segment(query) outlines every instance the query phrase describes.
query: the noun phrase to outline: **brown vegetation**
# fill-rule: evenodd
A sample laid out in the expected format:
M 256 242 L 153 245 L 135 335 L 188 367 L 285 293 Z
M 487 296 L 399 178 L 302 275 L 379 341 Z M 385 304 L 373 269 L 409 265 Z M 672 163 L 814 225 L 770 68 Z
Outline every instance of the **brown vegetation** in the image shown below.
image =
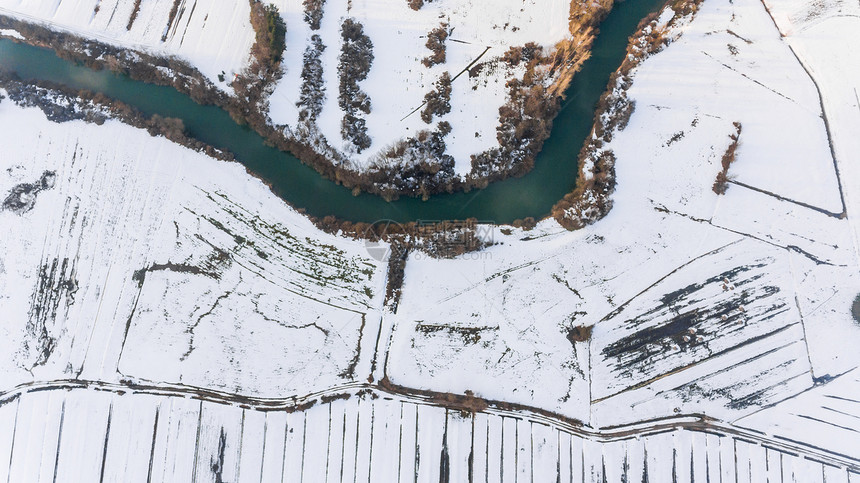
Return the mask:
M 465 391 L 465 394 L 461 395 L 422 390 L 409 389 L 392 383 L 386 375 L 378 383 L 379 387 L 385 390 L 397 393 L 419 394 L 428 397 L 432 403 L 451 409 L 458 410 L 468 413 L 482 412 L 489 407 L 488 401 L 482 398 L 475 396 L 472 391 Z
M 421 119 L 429 125 L 432 121 L 434 115 L 441 116 L 449 113 L 451 109 L 450 98 L 452 90 L 451 83 L 451 75 L 446 71 L 442 75 L 435 83 L 435 89 L 425 95 L 425 107 L 421 114 Z
M 134 22 L 139 12 L 141 0 L 134 0 L 133 9 L 130 15 L 129 20 L 127 24 L 127 30 L 131 30 Z
M 578 326 L 568 329 L 567 338 L 571 343 L 588 341 L 591 337 L 593 326 Z
M 416 250 L 435 258 L 452 258 L 484 248 L 488 245 L 479 235 L 480 226 L 475 218 L 431 223 L 421 222 L 393 223 L 386 227 L 385 233 L 376 233 L 372 224 L 361 222 L 353 222 L 332 216 L 320 218 L 310 216 L 311 221 L 320 229 L 328 233 L 337 233 L 356 239 L 365 239 L 370 238 L 376 241 L 384 241 L 392 244 L 392 255 Z
M 507 63 L 510 67 L 515 67 L 524 62 L 531 64 L 536 59 L 540 59 L 542 54 L 542 48 L 534 42 L 530 42 L 522 46 L 512 46 L 501 58 L 502 61 Z M 534 64 L 529 67 L 534 68 Z
M 267 71 L 274 72 L 282 59 L 285 44 L 286 26 L 276 6 L 264 3 L 258 0 L 250 0 L 251 7 L 250 22 L 256 34 L 255 42 L 252 47 L 252 53 L 259 63 L 264 65 Z
M 496 133 L 499 146 L 480 154 L 472 156 L 472 169 L 466 180 L 471 186 L 482 188 L 493 182 L 513 176 L 522 176 L 532 169 L 536 157 L 552 130 L 552 121 L 560 107 L 559 98 L 553 95 L 543 86 L 540 72 L 529 69 L 522 79 L 511 79 L 506 85 L 508 89 L 508 100 L 499 110 L 499 124 L 496 129 Z
M 446 46 L 445 42 L 449 35 L 449 33 L 447 24 L 443 23 L 439 26 L 428 33 L 427 38 L 426 46 L 433 54 L 422 60 L 422 64 L 428 67 L 446 62 Z
M 735 132 L 729 136 L 731 141 L 721 159 L 721 165 L 722 169 L 718 173 L 712 188 L 716 194 L 721 195 L 726 193 L 728 186 L 729 179 L 728 172 L 730 165 L 734 162 L 741 132 L 742 126 L 740 122 L 734 122 Z
M 167 40 L 168 35 L 170 31 L 170 27 L 172 26 L 177 13 L 178 13 L 179 6 L 182 0 L 174 0 L 173 4 L 169 13 L 167 25 L 161 38 L 161 41 L 164 42 Z

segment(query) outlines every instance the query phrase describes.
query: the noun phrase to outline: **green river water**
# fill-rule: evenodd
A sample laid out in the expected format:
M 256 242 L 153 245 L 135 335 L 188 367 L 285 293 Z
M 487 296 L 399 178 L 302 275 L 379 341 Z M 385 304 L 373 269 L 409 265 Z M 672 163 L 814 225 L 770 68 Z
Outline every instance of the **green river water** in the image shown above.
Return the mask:
M 363 194 L 354 197 L 350 190 L 325 178 L 290 154 L 267 146 L 256 132 L 235 123 L 225 111 L 215 106 L 202 106 L 170 87 L 156 86 L 105 71 L 95 71 L 57 57 L 51 50 L 0 39 L 0 67 L 14 71 L 22 78 L 48 80 L 105 94 L 135 107 L 145 113 L 181 118 L 189 134 L 211 145 L 234 153 L 239 161 L 271 185 L 274 192 L 293 206 L 316 216 L 334 215 L 345 220 L 371 222 L 381 219 L 391 219 L 401 222 L 476 218 L 480 221 L 506 223 L 528 217 L 541 218 L 548 215 L 553 205 L 575 186 L 577 171 L 576 157 L 592 126 L 595 105 L 606 86 L 610 75 L 621 64 L 628 41 L 640 20 L 663 4 L 665 0 L 627 0 L 618 2 L 600 28 L 592 56 L 575 77 L 567 92 L 567 97 L 532 171 L 523 177 L 493 183 L 485 189 L 464 193 L 434 195 L 427 201 L 404 197 L 390 203 L 375 195 Z

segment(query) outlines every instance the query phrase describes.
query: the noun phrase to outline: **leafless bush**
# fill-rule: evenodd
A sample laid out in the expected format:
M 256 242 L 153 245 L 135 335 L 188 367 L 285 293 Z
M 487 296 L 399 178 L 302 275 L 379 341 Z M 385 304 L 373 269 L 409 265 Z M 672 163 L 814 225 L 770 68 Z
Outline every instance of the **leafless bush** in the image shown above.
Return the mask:
M 173 4 L 169 13 L 167 25 L 161 38 L 161 41 L 164 42 L 166 41 L 170 30 L 170 26 L 172 25 L 178 11 L 181 0 L 174 0 Z
M 730 165 L 734 162 L 741 132 L 742 126 L 740 122 L 734 122 L 735 132 L 730 135 L 731 142 L 724 153 L 721 159 L 721 170 L 717 175 L 712 188 L 716 194 L 721 195 L 726 194 L 729 179 L 728 172 Z
M 542 50 L 540 46 L 533 42 L 529 42 L 523 46 L 513 46 L 502 56 L 501 60 L 505 62 L 512 67 L 516 67 L 522 62 L 530 63 L 531 61 L 540 57 Z
M 445 42 L 449 35 L 448 26 L 444 22 L 439 26 L 428 33 L 426 46 L 433 54 L 422 60 L 422 64 L 428 67 L 446 62 L 446 46 Z
M 593 326 L 577 326 L 568 330 L 567 336 L 568 340 L 572 343 L 579 342 L 584 342 L 590 339 L 591 337 Z
M 141 0 L 135 0 L 133 5 L 133 9 L 128 21 L 127 26 L 127 30 L 131 30 L 133 24 L 139 12 Z M 97 7 L 98 9 L 98 4 Z
M 451 109 L 450 98 L 452 89 L 451 84 L 452 80 L 450 75 L 446 70 L 435 84 L 435 89 L 425 95 L 425 107 L 421 114 L 421 119 L 428 124 L 432 122 L 434 114 L 440 116 L 449 113 Z

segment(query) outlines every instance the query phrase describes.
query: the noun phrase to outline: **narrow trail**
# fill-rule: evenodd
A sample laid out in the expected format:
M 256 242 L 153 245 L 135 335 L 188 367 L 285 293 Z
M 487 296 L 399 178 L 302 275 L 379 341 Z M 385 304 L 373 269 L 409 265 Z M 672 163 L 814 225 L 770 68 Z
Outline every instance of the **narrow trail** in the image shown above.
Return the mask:
M 845 217 L 844 204 L 843 200 L 843 212 L 839 213 L 835 213 L 825 209 L 800 201 L 784 197 L 776 193 L 766 190 L 735 180 L 729 180 L 728 183 L 754 191 L 775 198 L 780 201 L 784 201 L 790 203 L 809 209 L 834 218 L 841 219 Z

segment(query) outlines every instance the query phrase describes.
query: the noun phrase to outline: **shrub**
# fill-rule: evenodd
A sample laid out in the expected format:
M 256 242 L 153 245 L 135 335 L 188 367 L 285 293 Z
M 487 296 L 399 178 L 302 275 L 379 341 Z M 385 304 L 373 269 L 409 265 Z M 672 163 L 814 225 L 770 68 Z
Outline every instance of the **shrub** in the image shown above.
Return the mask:
M 449 35 L 447 24 L 443 23 L 440 26 L 428 33 L 428 39 L 425 45 L 433 54 L 423 59 L 421 63 L 427 67 L 443 63 L 446 61 L 446 46 L 445 42 Z
M 310 119 L 314 119 L 321 113 L 324 101 L 325 91 L 323 77 L 323 69 L 320 57 L 325 48 L 319 35 L 314 34 L 311 38 L 311 42 L 306 49 L 303 56 L 302 80 L 302 84 L 300 92 L 300 98 L 296 105 L 300 110 L 300 120 Z
M 149 133 L 154 136 L 159 135 L 159 134 L 171 140 L 180 139 L 185 136 L 185 127 L 183 122 L 180 118 L 163 117 L 157 114 L 153 114 L 148 124 L 149 124 L 147 128 Z
M 161 38 L 161 41 L 164 42 L 166 41 L 170 28 L 176 16 L 181 0 L 174 0 L 173 4 L 169 13 L 167 25 Z
M 742 128 L 741 122 L 734 122 L 733 125 L 735 128 L 736 132 L 730 136 L 731 142 L 722 157 L 721 162 L 722 169 L 717 175 L 714 183 L 712 189 L 716 194 L 721 195 L 725 194 L 727 190 L 729 181 L 728 172 L 730 165 L 734 162 L 736 155 L 736 150 L 739 142 L 739 138 Z
M 133 9 L 128 21 L 127 26 L 127 30 L 130 30 L 139 12 L 141 0 L 135 0 L 133 5 Z M 98 10 L 98 4 L 96 7 L 96 14 Z
M 512 46 L 502 57 L 502 61 L 506 62 L 510 67 L 515 67 L 522 62 L 530 63 L 533 60 L 540 57 L 542 50 L 540 46 L 533 42 L 529 42 L 523 46 Z
M 421 131 L 413 137 L 400 141 L 380 153 L 373 161 L 367 173 L 370 182 L 379 187 L 383 197 L 393 198 L 400 192 L 408 192 L 419 195 L 426 199 L 431 194 L 445 191 L 452 192 L 457 179 L 454 169 L 455 162 L 453 157 L 445 153 L 446 145 L 444 138 L 450 131 L 451 125 L 443 121 L 439 123 L 437 131 Z
M 373 142 L 367 134 L 366 122 L 364 118 L 358 117 L 352 114 L 346 113 L 343 118 L 341 125 L 341 135 L 343 139 L 351 141 L 356 147 L 359 153 L 365 149 L 369 148 Z
M 728 177 L 726 173 L 720 170 L 717 175 L 714 183 L 712 189 L 715 193 L 719 195 L 723 195 L 727 192 L 728 184 Z
M 425 95 L 425 108 L 421 113 L 422 120 L 426 123 L 431 123 L 434 115 L 443 115 L 449 113 L 451 109 L 450 98 L 452 89 L 451 84 L 452 80 L 450 75 L 446 70 L 435 84 L 435 89 Z
M 567 338 L 571 343 L 588 341 L 590 339 L 593 327 L 594 326 L 581 326 L 583 325 L 569 328 L 567 335 Z
M 256 33 L 256 40 L 252 50 L 257 60 L 266 65 L 272 70 L 280 63 L 285 47 L 286 26 L 278 11 L 277 7 L 271 4 L 264 4 L 257 0 L 251 0 L 251 23 Z
M 358 83 L 366 78 L 370 70 L 374 58 L 373 53 L 373 44 L 364 32 L 362 25 L 353 19 L 349 18 L 342 23 L 341 34 L 343 41 L 338 67 L 339 79 L 339 91 L 338 102 L 340 107 L 345 113 L 342 121 L 341 132 L 343 139 L 350 141 L 357 147 L 359 153 L 370 146 L 371 140 L 367 134 L 365 120 L 356 115 L 358 110 L 368 115 L 371 111 L 371 102 L 369 96 L 359 88 Z
M 323 14 L 323 8 L 326 0 L 303 0 L 304 16 L 304 21 L 309 25 L 312 30 L 319 30 Z
M 548 91 L 541 85 L 542 79 L 537 75 L 525 80 L 513 79 L 507 82 L 508 94 L 508 102 L 499 108 L 499 124 L 495 130 L 499 146 L 472 157 L 472 170 L 469 176 L 473 179 L 482 180 L 474 185 L 482 189 L 490 182 L 510 176 L 522 176 L 533 168 L 535 157 L 550 134 L 553 118 L 559 108 L 559 99 Z

